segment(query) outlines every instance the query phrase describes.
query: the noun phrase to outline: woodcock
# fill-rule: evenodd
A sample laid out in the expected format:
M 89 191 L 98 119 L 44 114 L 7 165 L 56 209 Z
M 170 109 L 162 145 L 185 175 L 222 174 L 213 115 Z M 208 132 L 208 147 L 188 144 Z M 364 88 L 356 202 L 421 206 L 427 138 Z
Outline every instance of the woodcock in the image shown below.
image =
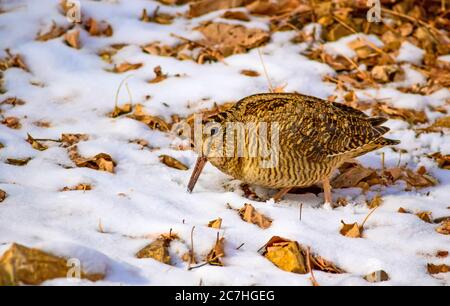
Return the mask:
M 326 101 L 315 97 L 292 93 L 268 93 L 253 95 L 242 99 L 229 109 L 207 119 L 205 123 L 215 123 L 218 127 L 211 128 L 208 142 L 204 140 L 203 153 L 198 159 L 188 186 L 188 192 L 192 191 L 206 162 L 210 161 L 216 168 L 229 175 L 246 183 L 259 185 L 280 190 L 274 197 L 276 201 L 282 198 L 292 187 L 305 187 L 321 182 L 323 186 L 325 203 L 332 203 L 330 177 L 334 171 L 346 161 L 383 147 L 401 142 L 382 137 L 390 129 L 380 125 L 388 119 L 380 117 L 370 117 L 358 110 L 340 103 Z M 259 124 L 263 122 L 269 126 L 268 139 L 273 131 L 278 133 L 278 147 L 276 161 L 272 166 L 262 166 L 261 162 L 267 160 L 267 156 L 251 155 L 248 148 L 245 156 L 237 154 L 237 144 L 233 154 L 215 154 L 222 148 L 210 139 L 217 137 L 224 143 L 236 137 L 228 135 L 226 127 L 231 123 Z M 255 134 L 245 133 L 245 146 L 251 148 L 255 143 Z M 277 131 L 272 127 L 275 122 Z

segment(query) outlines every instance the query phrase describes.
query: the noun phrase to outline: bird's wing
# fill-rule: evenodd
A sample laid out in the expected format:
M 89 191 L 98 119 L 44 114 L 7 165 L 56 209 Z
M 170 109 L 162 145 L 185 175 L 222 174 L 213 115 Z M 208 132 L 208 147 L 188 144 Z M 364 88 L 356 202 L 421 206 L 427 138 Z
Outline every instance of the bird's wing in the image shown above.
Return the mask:
M 282 150 L 292 150 L 313 161 L 322 161 L 327 158 L 359 150 L 364 146 L 373 142 L 378 139 L 390 129 L 378 125 L 382 118 L 371 118 L 362 112 L 345 105 L 307 96 L 292 94 L 273 94 L 261 97 L 257 96 L 240 106 L 243 117 L 251 121 L 256 120 L 270 122 L 277 122 L 280 128 L 280 145 Z

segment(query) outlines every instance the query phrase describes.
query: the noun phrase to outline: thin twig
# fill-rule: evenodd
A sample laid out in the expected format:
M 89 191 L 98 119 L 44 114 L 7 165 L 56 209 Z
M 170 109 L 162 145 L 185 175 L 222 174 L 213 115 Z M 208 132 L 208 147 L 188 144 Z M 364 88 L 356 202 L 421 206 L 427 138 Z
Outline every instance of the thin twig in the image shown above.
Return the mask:
M 271 92 L 273 93 L 274 92 L 274 88 L 268 74 L 263 58 L 262 53 L 260 49 L 261 48 L 257 48 L 261 63 L 263 67 L 264 73 L 268 83 L 270 91 Z
M 302 215 L 303 203 L 301 203 L 299 209 L 299 220 L 302 221 Z
M 193 226 L 191 230 L 191 243 L 190 256 L 188 266 L 188 270 L 192 269 L 191 268 L 191 265 L 194 260 L 194 234 L 195 226 Z
M 306 253 L 307 267 L 310 273 L 311 277 L 311 281 L 314 287 L 315 286 L 320 286 L 316 279 L 315 278 L 312 267 L 310 257 L 310 249 L 308 246 L 306 249 Z
M 33 140 L 37 141 L 46 142 L 44 141 L 55 142 L 61 143 L 63 141 L 59 139 L 58 140 L 52 139 L 36 139 L 36 138 Z
M 366 222 L 369 218 L 375 211 L 375 210 L 379 209 L 377 208 L 381 206 L 378 206 L 374 208 L 366 217 L 362 223 L 360 227 L 360 228 L 364 228 L 364 226 Z
M 238 247 L 235 249 L 238 250 L 243 246 L 246 244 L 244 243 L 243 243 Z

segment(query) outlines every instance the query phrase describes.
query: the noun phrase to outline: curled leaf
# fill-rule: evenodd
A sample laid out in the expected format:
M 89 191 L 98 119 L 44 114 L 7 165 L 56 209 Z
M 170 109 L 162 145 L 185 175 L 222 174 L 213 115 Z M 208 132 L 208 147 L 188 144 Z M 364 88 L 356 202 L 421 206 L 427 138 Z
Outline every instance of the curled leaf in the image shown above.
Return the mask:
M 214 228 L 216 229 L 220 229 L 222 224 L 222 219 L 220 218 L 213 220 L 208 223 L 208 227 Z
M 437 265 L 429 263 L 427 266 L 427 271 L 428 269 L 429 274 L 433 274 L 446 273 L 450 272 L 450 266 L 443 264 Z
M 357 223 L 347 224 L 342 221 L 341 220 L 342 226 L 342 227 L 340 230 L 340 234 L 347 237 L 354 238 L 361 238 L 362 236 L 363 228 Z
M 257 225 L 261 228 L 266 229 L 270 227 L 272 223 L 271 219 L 256 211 L 256 209 L 250 204 L 245 204 L 244 207 L 239 210 L 239 214 L 242 220 Z
M 221 260 L 221 258 L 225 256 L 224 247 L 224 237 L 220 238 L 218 237 L 215 244 L 214 248 L 208 253 L 206 260 L 207 263 L 211 265 L 222 266 L 223 266 L 223 264 Z
M 48 149 L 48 147 L 35 140 L 30 134 L 26 134 L 28 135 L 27 142 L 30 143 L 33 148 L 40 151 L 44 151 Z
M 166 155 L 162 155 L 159 157 L 161 162 L 167 166 L 172 168 L 185 171 L 189 169 L 187 166 L 176 159 L 170 156 Z
M 66 33 L 64 37 L 66 44 L 72 48 L 76 49 L 80 49 L 81 48 L 80 37 L 80 31 L 76 29 L 74 30 L 72 30 Z
M 160 238 L 158 238 L 153 242 L 142 249 L 136 254 L 136 257 L 141 259 L 144 258 L 151 258 L 163 263 L 166 264 L 170 265 L 171 263 L 171 258 L 168 251 L 169 242 L 167 240 Z
M 24 166 L 28 164 L 28 162 L 33 158 L 19 159 L 8 158 L 6 162 L 8 164 L 16 166 Z
M 7 195 L 8 194 L 4 191 L 0 189 L 0 203 L 4 201 L 6 199 Z

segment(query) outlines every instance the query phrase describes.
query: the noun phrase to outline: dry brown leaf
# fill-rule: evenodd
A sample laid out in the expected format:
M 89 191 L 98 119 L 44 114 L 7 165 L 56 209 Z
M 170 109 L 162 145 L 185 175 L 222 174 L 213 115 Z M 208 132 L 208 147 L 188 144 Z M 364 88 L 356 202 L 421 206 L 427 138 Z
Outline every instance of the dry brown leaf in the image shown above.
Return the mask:
M 70 277 L 71 268 L 66 259 L 52 255 L 37 249 L 33 249 L 17 244 L 13 244 L 3 255 L 0 259 L 0 286 L 34 285 L 39 285 L 46 281 L 59 278 L 65 278 Z M 105 276 L 101 274 L 88 274 L 81 272 L 81 278 L 90 280 L 95 282 L 104 279 Z
M 159 6 L 158 6 L 153 13 L 152 16 L 149 16 L 146 9 L 143 9 L 142 14 L 140 20 L 144 22 L 154 22 L 159 24 L 166 25 L 172 24 L 173 20 L 175 17 L 172 15 L 165 13 L 160 13 L 159 10 Z
M 232 8 L 241 6 L 250 1 L 247 0 L 200 0 L 194 2 L 190 4 L 188 15 L 191 18 L 197 17 L 211 12 L 219 10 Z
M 92 36 L 105 36 L 109 37 L 113 35 L 113 31 L 112 26 L 105 21 L 97 22 L 94 18 L 90 18 L 85 22 L 84 26 L 87 32 Z
M 48 147 L 35 140 L 30 134 L 27 134 L 28 137 L 26 141 L 31 144 L 31 145 L 35 150 L 44 151 L 48 149 Z
M 341 221 L 342 225 L 342 227 L 340 230 L 340 234 L 347 237 L 354 238 L 361 238 L 362 236 L 363 228 L 357 223 L 347 224 L 343 222 L 345 221 Z
M 427 266 L 427 271 L 428 269 L 429 274 L 433 274 L 446 273 L 450 272 L 450 266 L 443 264 L 437 265 L 429 263 Z
M 194 29 L 202 33 L 205 39 L 201 40 L 200 43 L 213 49 L 218 51 L 222 56 L 226 57 L 234 54 L 243 53 L 250 49 L 258 47 L 267 42 L 270 38 L 269 33 L 260 29 L 249 29 L 241 25 L 234 25 L 222 23 L 208 22 Z
M 257 71 L 245 69 L 240 71 L 241 74 L 249 77 L 259 77 L 260 75 Z
M 379 195 L 377 195 L 371 199 L 367 204 L 370 209 L 373 209 L 380 206 L 383 202 L 383 200 L 381 196 Z
M 141 259 L 144 258 L 151 258 L 163 263 L 166 264 L 170 265 L 171 263 L 171 257 L 170 257 L 168 249 L 169 243 L 166 239 L 160 238 L 158 238 L 153 242 L 142 249 L 136 254 L 136 257 Z
M 4 191 L 0 189 L 0 203 L 4 201 L 6 199 L 7 195 L 8 194 Z
M 444 220 L 440 226 L 436 228 L 436 231 L 441 234 L 446 235 L 450 235 L 450 219 L 446 219 L 448 220 Z
M 10 68 L 17 68 L 22 69 L 28 72 L 29 72 L 29 70 L 21 56 L 17 54 L 12 54 L 10 50 L 6 49 L 5 51 L 7 55 L 7 57 L 3 59 L 0 59 L 0 71 L 4 71 Z
M 371 273 L 365 276 L 364 277 L 365 280 L 372 283 L 387 281 L 390 279 L 388 274 L 383 270 L 379 270 Z
M 252 14 L 261 15 L 266 15 L 270 16 L 281 15 L 287 13 L 301 12 L 305 12 L 309 10 L 309 6 L 302 3 L 304 1 L 296 0 L 280 0 L 276 1 L 266 0 L 255 0 L 257 1 L 251 0 L 253 1 L 246 1 L 250 4 L 246 5 L 246 7 Z
M 154 68 L 155 77 L 151 80 L 150 79 L 149 83 L 154 84 L 154 83 L 158 83 L 168 78 L 167 74 L 164 74 L 162 71 L 161 66 L 158 66 Z
M 241 11 L 226 11 L 222 16 L 222 18 L 227 19 L 237 20 L 246 22 L 250 21 L 250 18 L 245 12 Z
M 69 148 L 69 155 L 70 159 L 74 162 L 77 167 L 82 167 L 89 168 L 95 170 L 104 171 L 114 173 L 114 168 L 116 164 L 110 155 L 103 153 L 98 154 L 91 158 L 85 158 L 80 156 L 78 152 L 77 146 L 73 146 Z
M 336 177 L 332 180 L 331 185 L 335 188 L 342 188 L 357 187 L 360 182 L 369 177 L 376 175 L 376 171 L 372 169 L 363 167 L 362 165 L 356 164 L 351 164 L 353 165 L 345 169 Z
M 89 138 L 90 137 L 86 134 L 73 134 L 67 133 L 61 135 L 61 140 L 63 147 L 69 147 L 82 141 L 87 141 Z
M 133 108 L 132 104 L 128 103 L 121 106 L 116 105 L 113 111 L 112 113 L 111 111 L 110 117 L 114 118 L 118 117 L 122 115 L 128 114 L 132 112 Z
M 189 169 L 186 165 L 174 158 L 170 156 L 166 155 L 160 155 L 159 158 L 162 163 L 171 168 L 172 168 L 185 171 Z
M 402 71 L 400 67 L 396 65 L 378 65 L 373 67 L 370 73 L 373 79 L 381 83 L 385 83 L 395 81 L 396 76 Z
M 437 251 L 436 253 L 436 257 L 443 258 L 444 258 L 448 257 L 449 253 L 448 251 Z
M 250 204 L 245 204 L 244 207 L 239 210 L 239 214 L 242 220 L 257 225 L 261 228 L 266 229 L 270 227 L 272 223 L 271 219 L 256 211 L 256 209 Z
M 61 190 L 62 192 L 73 191 L 88 191 L 92 190 L 92 186 L 89 184 L 82 183 L 72 187 L 65 187 Z
M 220 229 L 222 225 L 222 219 L 220 218 L 213 220 L 208 223 L 208 227 L 214 228 L 216 229 Z
M 9 105 L 13 107 L 17 106 L 21 106 L 26 104 L 26 102 L 16 97 L 10 97 L 1 102 L 0 105 Z
M 134 109 L 134 113 L 131 115 L 129 117 L 145 124 L 150 128 L 153 129 L 157 129 L 161 131 L 166 132 L 170 130 L 170 128 L 169 124 L 165 122 L 162 118 L 150 115 L 145 112 L 143 105 L 139 104 L 137 104 Z
M 16 166 L 24 166 L 28 164 L 28 162 L 33 158 L 18 159 L 8 158 L 6 162 L 8 164 Z
M 211 265 L 222 266 L 223 266 L 223 264 L 221 260 L 221 258 L 225 256 L 224 247 L 224 237 L 220 238 L 218 236 L 214 247 L 208 254 L 206 258 L 206 262 Z
M 6 125 L 8 128 L 15 129 L 21 129 L 22 126 L 20 122 L 19 118 L 15 117 L 6 117 L 2 122 L 2 124 Z
M 405 169 L 405 171 L 403 175 L 402 174 L 402 179 L 406 181 L 408 185 L 409 186 L 417 188 L 423 188 L 430 187 L 434 186 L 438 184 L 437 180 L 431 176 L 427 174 L 423 174 L 415 172 L 409 169 Z
M 134 70 L 140 69 L 143 65 L 142 63 L 137 63 L 133 64 L 126 62 L 114 66 L 113 72 L 118 73 L 124 73 L 129 71 Z
M 373 110 L 373 115 L 377 116 L 381 115 L 385 115 L 391 118 L 404 120 L 411 124 L 427 123 L 428 119 L 425 112 L 411 109 L 407 109 L 397 108 L 390 106 L 385 103 L 377 103 Z
M 68 45 L 69 46 L 75 49 L 79 49 L 81 48 L 80 37 L 80 32 L 78 29 L 77 29 L 66 32 L 64 37 L 65 41 Z
M 299 245 L 296 241 L 292 241 L 278 236 L 273 236 L 265 246 L 265 251 L 263 255 L 279 268 L 285 271 L 302 274 L 306 274 L 308 271 L 306 264 L 306 259 L 302 253 Z
M 417 218 L 418 217 L 425 222 L 430 223 L 432 223 L 432 213 L 428 211 L 424 211 L 416 213 Z
M 398 210 L 398 213 L 411 213 L 405 209 L 402 207 L 401 206 Z
M 57 38 L 65 34 L 67 30 L 67 29 L 61 26 L 59 26 L 54 22 L 53 21 L 51 29 L 44 33 L 40 32 L 40 34 L 39 32 L 36 38 L 37 41 L 46 41 Z
M 439 167 L 443 169 L 450 170 L 450 154 L 444 155 L 439 152 L 437 152 L 431 155 L 431 157 L 437 162 Z

